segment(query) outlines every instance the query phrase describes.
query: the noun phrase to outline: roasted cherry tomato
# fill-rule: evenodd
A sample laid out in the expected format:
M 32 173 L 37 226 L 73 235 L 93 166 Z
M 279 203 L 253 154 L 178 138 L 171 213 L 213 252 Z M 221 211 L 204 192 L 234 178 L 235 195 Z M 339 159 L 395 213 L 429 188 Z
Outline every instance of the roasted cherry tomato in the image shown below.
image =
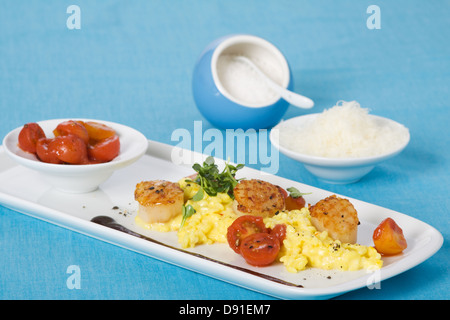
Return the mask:
M 36 153 L 36 145 L 37 141 L 41 138 L 45 138 L 45 134 L 42 128 L 36 123 L 26 123 L 20 132 L 18 138 L 18 144 L 21 149 L 27 152 L 32 153 Z
M 277 257 L 280 250 L 280 243 L 277 237 L 267 233 L 255 233 L 248 236 L 243 239 L 240 245 L 240 250 L 241 254 L 248 264 L 255 266 L 266 266 L 270 264 L 275 261 Z
M 387 218 L 381 222 L 379 226 L 374 230 L 373 237 L 375 248 L 380 254 L 387 255 L 393 255 L 401 253 L 405 249 L 407 248 L 407 243 L 402 230 L 396 223 L 393 219 Z
M 252 234 L 257 233 L 265 233 L 269 230 L 266 228 L 262 217 L 250 215 L 244 215 L 239 217 L 228 227 L 227 232 L 227 240 L 229 245 L 236 253 L 240 253 L 240 245 L 243 239 Z
M 87 130 L 82 123 L 82 122 L 72 120 L 68 120 L 63 122 L 59 124 L 58 125 L 55 130 L 53 130 L 55 137 L 61 136 L 65 136 L 71 134 L 77 136 L 83 140 L 86 145 L 89 141 L 89 135 Z
M 58 158 L 62 161 L 66 163 L 73 164 L 88 164 L 87 148 L 85 143 L 82 139 L 75 135 L 70 134 L 68 135 L 55 137 L 51 143 L 53 148 L 55 148 L 55 152 Z
M 36 148 L 36 153 L 39 159 L 44 162 L 50 163 L 59 164 L 63 163 L 63 161 L 59 159 L 57 154 L 55 146 L 54 139 L 42 138 L 37 141 Z
M 285 202 L 286 210 L 299 210 L 305 207 L 305 200 L 302 196 L 294 198 L 295 197 L 289 196 L 285 199 Z
M 113 136 L 103 140 L 101 140 L 92 145 L 88 145 L 88 155 L 91 160 L 99 162 L 106 162 L 110 161 L 115 158 L 119 154 L 120 150 L 120 141 L 118 135 Z
M 277 224 L 277 225 L 269 230 L 269 234 L 276 237 L 279 241 L 281 245 L 282 244 L 286 236 L 286 225 L 284 224 Z
M 86 122 L 82 122 L 88 133 L 90 139 L 93 140 L 98 141 L 106 139 L 116 135 L 116 134 L 115 130 L 108 126 L 97 122 L 88 121 Z

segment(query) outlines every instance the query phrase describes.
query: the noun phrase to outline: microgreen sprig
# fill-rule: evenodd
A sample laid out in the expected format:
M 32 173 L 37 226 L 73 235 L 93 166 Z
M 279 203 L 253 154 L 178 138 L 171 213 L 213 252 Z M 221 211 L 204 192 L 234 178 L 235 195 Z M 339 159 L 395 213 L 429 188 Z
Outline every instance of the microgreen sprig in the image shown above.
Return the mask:
M 293 198 L 298 198 L 304 195 L 312 194 L 310 193 L 302 193 L 297 189 L 295 187 L 291 187 L 286 189 L 290 193 L 289 195 Z
M 200 185 L 200 189 L 193 199 L 195 201 L 202 200 L 204 191 L 211 196 L 215 196 L 219 193 L 227 193 L 230 197 L 234 199 L 233 190 L 238 183 L 239 180 L 235 178 L 236 172 L 245 166 L 241 164 L 234 166 L 227 161 L 222 172 L 219 171 L 218 167 L 215 163 L 213 157 L 208 156 L 203 163 L 203 166 L 197 163 L 193 165 L 193 169 L 198 173 L 196 178 L 192 181 Z
M 182 221 L 180 227 L 180 229 L 184 226 L 186 219 L 190 217 L 194 214 L 195 214 L 196 210 L 190 205 L 184 206 L 183 204 L 182 209 Z
M 210 196 L 215 196 L 219 193 L 227 193 L 230 197 L 234 199 L 233 190 L 240 179 L 236 179 L 235 176 L 237 171 L 244 167 L 243 163 L 235 166 L 232 165 L 227 161 L 222 172 L 220 172 L 217 165 L 216 165 L 213 157 L 209 156 L 205 160 L 202 165 L 195 163 L 192 168 L 197 172 L 196 178 L 192 181 L 200 185 L 199 191 L 192 197 L 192 201 L 199 201 L 203 199 L 205 192 Z M 196 212 L 192 205 L 183 206 L 182 207 L 182 221 L 180 227 L 181 230 L 186 220 Z

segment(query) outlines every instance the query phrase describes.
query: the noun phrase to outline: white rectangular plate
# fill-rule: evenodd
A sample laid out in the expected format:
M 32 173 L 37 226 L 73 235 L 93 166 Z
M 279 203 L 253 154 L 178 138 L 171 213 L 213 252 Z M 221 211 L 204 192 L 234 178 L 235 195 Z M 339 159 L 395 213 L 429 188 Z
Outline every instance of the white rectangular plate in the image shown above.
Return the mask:
M 134 223 L 137 205 L 134 199 L 134 190 L 137 182 L 148 180 L 162 179 L 176 182 L 182 177 L 192 174 L 191 165 L 175 165 L 171 160 L 172 146 L 150 141 L 148 151 L 140 160 L 128 167 L 118 171 L 96 191 L 85 194 L 68 194 L 55 190 L 43 181 L 38 173 L 16 164 L 9 159 L 1 147 L 0 152 L 0 203 L 8 208 L 131 250 L 197 272 L 243 287 L 283 299 L 322 299 L 329 298 L 363 287 L 399 274 L 421 263 L 438 251 L 443 242 L 443 237 L 437 230 L 425 223 L 401 213 L 343 196 L 351 201 L 357 210 L 361 223 L 358 234 L 358 243 L 365 245 L 372 245 L 372 232 L 384 218 L 391 217 L 402 227 L 409 246 L 402 254 L 394 257 L 384 258 L 383 268 L 375 273 L 363 271 L 351 272 L 329 271 L 310 269 L 296 273 L 288 273 L 281 263 L 262 268 L 251 267 L 238 255 L 228 248 L 228 244 L 201 245 L 191 249 L 182 249 L 178 243 L 176 232 L 162 233 L 142 229 Z M 304 192 L 313 192 L 305 197 L 307 202 L 312 204 L 332 194 L 330 192 L 248 168 L 238 171 L 239 178 L 259 178 L 273 183 L 285 188 L 293 186 Z M 112 219 L 128 231 L 115 229 L 90 221 L 99 215 Z M 193 161 L 200 162 L 202 155 L 191 153 Z M 223 160 L 215 159 L 220 168 L 223 164 Z

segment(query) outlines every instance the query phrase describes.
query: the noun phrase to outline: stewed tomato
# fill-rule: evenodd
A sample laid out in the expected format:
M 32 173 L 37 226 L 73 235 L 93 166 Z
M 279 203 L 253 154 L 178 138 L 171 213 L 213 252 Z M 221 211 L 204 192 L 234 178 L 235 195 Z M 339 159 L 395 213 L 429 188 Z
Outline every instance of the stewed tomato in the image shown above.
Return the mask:
M 278 187 L 284 198 L 285 202 L 285 209 L 288 210 L 298 210 L 304 207 L 305 206 L 305 202 L 304 198 L 300 195 L 301 196 L 293 196 L 292 194 L 288 194 L 288 192 L 284 189 L 282 187 L 278 186 Z
M 393 255 L 401 253 L 405 249 L 407 248 L 407 243 L 402 230 L 392 218 L 387 218 L 380 223 L 378 227 L 374 230 L 373 237 L 375 248 L 380 254 L 387 255 Z
M 77 136 L 83 140 L 86 144 L 89 142 L 89 135 L 87 130 L 82 123 L 82 122 L 72 120 L 68 120 L 61 123 L 53 130 L 55 137 L 60 136 L 65 136 L 71 134 Z
M 115 130 L 108 126 L 104 124 L 96 122 L 90 121 L 85 121 L 87 122 L 82 122 L 88 133 L 90 139 L 93 140 L 98 141 L 106 139 L 116 135 L 116 134 Z
M 68 120 L 58 124 L 53 131 L 55 138 L 46 138 L 45 134 L 41 127 L 36 123 L 31 123 L 25 124 L 19 134 L 18 141 L 19 147 L 23 150 L 35 154 L 39 160 L 49 163 L 58 164 L 92 164 L 106 162 L 113 160 L 120 153 L 120 140 L 114 129 L 106 125 L 97 122 L 89 121 L 86 122 L 73 120 Z
M 262 217 L 250 215 L 244 215 L 239 217 L 228 227 L 227 232 L 227 240 L 229 245 L 236 253 L 240 253 L 240 245 L 243 239 L 252 234 L 259 233 L 265 233 L 269 230 L 266 228 Z
M 305 199 L 302 197 L 304 196 L 294 197 L 290 195 L 285 200 L 286 211 L 287 210 L 299 210 L 305 207 Z
M 49 143 L 52 144 L 52 148 L 55 148 L 55 152 L 58 158 L 62 161 L 66 163 L 73 164 L 87 164 L 88 162 L 87 150 L 85 142 L 79 137 L 75 135 L 70 134 L 68 135 L 55 137 L 53 141 Z
M 99 162 L 106 162 L 110 161 L 115 158 L 119 154 L 120 150 L 120 141 L 118 135 L 114 135 L 110 137 L 99 141 L 93 144 L 89 144 L 88 149 L 88 155 L 91 160 Z
M 255 266 L 266 266 L 270 264 L 275 261 L 277 257 L 280 250 L 280 242 L 277 237 L 272 235 L 268 233 L 255 233 L 244 238 L 239 247 L 242 256 L 248 264 Z
M 40 160 L 44 162 L 50 163 L 59 164 L 63 163 L 63 161 L 59 159 L 56 150 L 55 146 L 54 139 L 42 138 L 37 141 L 36 148 L 36 154 L 39 159 Z
M 41 138 L 45 138 L 45 134 L 42 128 L 36 123 L 26 123 L 20 132 L 18 138 L 18 146 L 23 150 L 30 153 L 36 153 L 36 145 L 37 141 Z

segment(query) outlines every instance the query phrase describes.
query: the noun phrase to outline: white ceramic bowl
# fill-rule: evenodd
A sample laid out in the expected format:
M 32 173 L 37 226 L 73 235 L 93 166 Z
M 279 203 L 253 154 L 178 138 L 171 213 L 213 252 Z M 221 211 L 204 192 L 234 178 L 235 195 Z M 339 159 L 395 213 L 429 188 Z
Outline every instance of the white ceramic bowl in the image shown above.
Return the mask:
M 330 158 L 298 153 L 283 146 L 279 139 L 279 131 L 283 125 L 289 125 L 302 126 L 314 119 L 319 114 L 312 114 L 293 118 L 282 122 L 273 128 L 270 134 L 270 141 L 280 152 L 289 157 L 302 163 L 309 172 L 324 182 L 334 184 L 342 184 L 353 183 L 358 181 L 372 170 L 377 164 L 395 156 L 401 152 L 406 147 L 411 137 L 408 135 L 407 141 L 395 150 L 388 153 L 375 156 L 354 158 Z M 373 115 L 369 116 L 375 117 L 378 122 L 382 124 L 401 125 L 393 120 Z
M 81 119 L 73 119 L 73 120 L 94 121 L 105 124 L 113 128 L 119 136 L 121 147 L 119 155 L 111 161 L 106 163 L 83 165 L 75 165 L 53 164 L 41 162 L 32 154 L 25 152 L 18 147 L 18 135 L 23 127 L 16 128 L 6 135 L 3 141 L 3 146 L 6 154 L 18 163 L 33 170 L 40 172 L 45 180 L 54 187 L 62 191 L 72 193 L 84 193 L 93 191 L 97 189 L 99 185 L 108 179 L 114 171 L 130 165 L 144 155 L 148 146 L 148 140 L 144 135 L 136 130 L 121 124 L 101 120 Z M 55 119 L 38 122 L 44 131 L 47 137 L 53 137 L 53 131 L 59 123 L 70 119 Z

